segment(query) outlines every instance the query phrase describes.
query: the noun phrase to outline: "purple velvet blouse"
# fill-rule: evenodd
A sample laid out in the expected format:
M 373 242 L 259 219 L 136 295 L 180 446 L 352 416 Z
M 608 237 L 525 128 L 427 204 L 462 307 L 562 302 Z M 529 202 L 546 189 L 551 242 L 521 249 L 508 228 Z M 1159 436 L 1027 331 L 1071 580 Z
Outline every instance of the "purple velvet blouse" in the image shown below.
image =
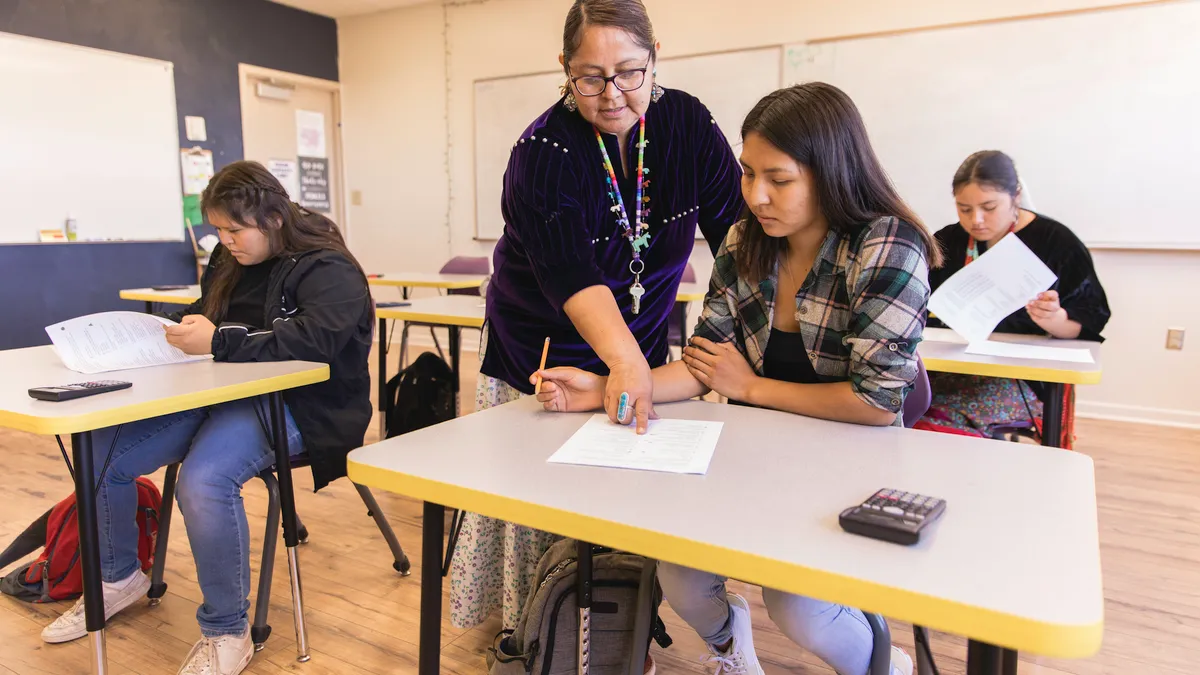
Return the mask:
M 594 285 L 609 286 L 631 331 L 652 366 L 666 362 L 667 319 L 674 303 L 682 272 L 693 249 L 697 225 L 714 252 L 741 214 L 740 167 L 712 115 L 698 99 L 684 92 L 668 89 L 659 102 L 651 103 L 646 114 L 645 166 L 648 170 L 649 246 L 643 253 L 641 312 L 634 316 L 629 288 L 634 279 L 630 266 L 632 250 L 613 214 L 602 157 L 592 126 L 577 113 L 566 110 L 559 102 L 535 120 L 515 143 L 504 178 L 501 208 L 506 227 L 494 251 L 494 273 L 487 290 L 487 348 L 481 371 L 527 393 L 533 393 L 527 378 L 537 369 L 544 339 L 552 340 L 546 367 L 571 366 L 606 375 L 607 367 L 578 333 L 562 307 L 575 293 Z M 633 220 L 636 186 L 632 176 L 623 175 L 616 136 L 604 135 L 607 151 L 613 162 L 623 198 Z M 637 170 L 637 127 L 628 139 L 631 173 Z

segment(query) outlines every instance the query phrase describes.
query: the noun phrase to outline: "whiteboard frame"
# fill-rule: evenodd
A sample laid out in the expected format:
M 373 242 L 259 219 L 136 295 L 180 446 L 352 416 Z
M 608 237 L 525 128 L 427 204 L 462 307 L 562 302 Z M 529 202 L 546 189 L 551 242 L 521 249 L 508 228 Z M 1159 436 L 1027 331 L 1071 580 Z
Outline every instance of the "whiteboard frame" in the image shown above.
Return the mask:
M 472 81 L 471 127 L 472 131 L 472 186 L 475 202 L 472 217 L 474 230 L 472 240 L 478 242 L 497 242 L 501 236 L 481 236 L 480 231 L 478 197 L 479 191 L 478 171 L 474 165 L 478 146 L 477 108 L 475 94 L 477 86 L 482 83 L 501 81 L 517 78 L 542 76 L 562 72 L 558 69 L 479 78 Z M 656 64 L 660 61 L 669 61 L 777 49 L 779 62 L 780 77 L 777 87 L 782 86 L 786 63 L 786 49 L 788 45 L 775 43 L 750 47 L 692 53 L 656 59 Z M 696 241 L 704 241 L 703 236 L 697 228 Z
M 892 37 L 945 30 L 1033 20 L 1062 18 L 1071 16 L 1194 2 L 1198 0 L 1144 0 L 1097 7 L 1089 7 L 967 21 L 953 22 L 908 28 L 817 38 L 801 42 L 782 44 L 783 72 L 786 77 L 788 51 L 792 48 L 846 42 L 867 39 Z M 1084 243 L 1087 250 L 1122 251 L 1154 251 L 1179 252 L 1200 251 L 1200 244 L 1194 243 L 1173 244 L 1158 242 L 1147 243 L 1129 242 L 1097 241 Z
M 178 212 L 179 224 L 178 237 L 147 239 L 111 239 L 44 242 L 40 241 L 0 242 L 2 247 L 91 244 L 133 244 L 156 243 L 179 243 L 187 240 L 185 229 L 186 225 L 183 209 L 183 200 L 182 167 L 178 159 L 177 151 L 181 147 L 178 132 L 180 121 L 178 105 L 178 94 L 176 88 L 174 65 L 171 61 L 55 40 L 35 37 L 22 34 L 0 31 L 5 38 L 30 42 L 36 42 L 55 45 L 59 48 L 80 52 L 86 52 L 164 67 L 170 75 L 171 89 L 171 112 L 177 129 L 175 154 L 176 160 L 173 165 L 178 187 Z

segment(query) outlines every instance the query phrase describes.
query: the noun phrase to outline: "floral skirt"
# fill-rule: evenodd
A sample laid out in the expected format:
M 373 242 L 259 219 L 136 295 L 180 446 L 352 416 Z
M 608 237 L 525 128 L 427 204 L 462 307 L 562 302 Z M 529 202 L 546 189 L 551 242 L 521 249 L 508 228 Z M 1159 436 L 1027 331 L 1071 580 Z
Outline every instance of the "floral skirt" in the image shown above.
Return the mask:
M 1028 384 L 1020 380 L 931 372 L 929 378 L 933 397 L 929 410 L 917 424 L 918 428 L 991 438 L 1002 429 L 1018 427 L 1038 428 L 1042 415 L 1042 404 Z
M 515 628 L 526 598 L 531 591 L 538 562 L 547 549 L 561 537 L 531 528 L 467 512 L 464 516 L 450 570 L 450 621 L 458 628 L 471 628 L 485 621 L 492 612 L 502 609 L 503 628 Z M 477 411 L 511 402 L 524 395 L 503 381 L 480 374 L 475 398 Z

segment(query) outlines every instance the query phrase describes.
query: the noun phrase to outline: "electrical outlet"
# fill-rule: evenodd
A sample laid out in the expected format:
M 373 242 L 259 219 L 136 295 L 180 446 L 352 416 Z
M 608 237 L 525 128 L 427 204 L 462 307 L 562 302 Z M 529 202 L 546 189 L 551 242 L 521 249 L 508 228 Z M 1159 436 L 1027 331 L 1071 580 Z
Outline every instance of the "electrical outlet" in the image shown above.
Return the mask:
M 1169 328 L 1167 332 L 1166 349 L 1171 350 L 1182 350 L 1184 343 L 1185 329 L 1181 328 Z
M 357 190 L 351 190 L 351 204 L 355 206 L 362 206 L 362 195 L 361 191 Z

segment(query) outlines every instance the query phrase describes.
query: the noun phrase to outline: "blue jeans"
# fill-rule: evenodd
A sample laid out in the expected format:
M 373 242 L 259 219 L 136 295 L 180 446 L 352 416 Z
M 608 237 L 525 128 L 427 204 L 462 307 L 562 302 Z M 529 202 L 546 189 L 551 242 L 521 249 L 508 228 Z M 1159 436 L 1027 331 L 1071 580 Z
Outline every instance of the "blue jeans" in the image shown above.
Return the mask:
M 860 610 L 771 589 L 763 588 L 764 603 L 771 619 L 786 637 L 817 656 L 841 675 L 866 675 L 873 651 L 873 631 Z M 717 575 L 667 563 L 659 562 L 658 577 L 665 597 L 672 609 L 710 645 L 723 645 L 732 638 L 731 616 L 726 596 L 725 578 Z
M 93 432 L 93 454 L 96 473 L 100 473 L 116 435 L 117 443 L 97 495 L 98 528 L 103 582 L 118 582 L 139 571 L 136 478 L 171 464 L 182 462 L 175 493 L 189 538 L 204 600 L 196 615 L 203 634 L 208 637 L 242 633 L 247 625 L 250 585 L 248 524 L 241 495 L 242 486 L 262 471 L 275 465 L 275 457 L 264 431 L 271 423 L 266 397 L 258 397 L 144 420 L 106 429 Z M 286 415 L 289 455 L 298 454 L 304 446 L 289 410 Z

